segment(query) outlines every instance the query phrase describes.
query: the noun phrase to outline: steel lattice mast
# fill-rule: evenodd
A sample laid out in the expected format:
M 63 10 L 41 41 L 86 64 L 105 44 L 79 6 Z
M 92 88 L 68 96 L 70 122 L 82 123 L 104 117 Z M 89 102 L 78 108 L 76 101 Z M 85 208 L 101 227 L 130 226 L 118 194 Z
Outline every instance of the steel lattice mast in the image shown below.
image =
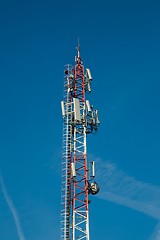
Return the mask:
M 61 205 L 61 240 L 79 240 L 83 239 L 90 240 L 89 231 L 89 215 L 88 206 L 89 202 L 88 197 L 89 194 L 97 194 L 99 190 L 97 183 L 92 181 L 95 176 L 94 162 L 87 163 L 87 154 L 86 135 L 95 131 L 96 131 L 100 123 L 98 117 L 98 111 L 93 109 L 90 105 L 89 101 L 85 99 L 85 93 L 91 91 L 90 85 L 92 80 L 92 77 L 89 69 L 86 69 L 86 73 L 84 73 L 84 67 L 80 55 L 80 45 L 78 44 L 77 50 L 76 65 L 73 67 L 69 64 L 65 66 L 64 77 L 64 99 L 61 103 L 63 119 L 64 119 L 63 134 L 62 172 L 62 182 Z

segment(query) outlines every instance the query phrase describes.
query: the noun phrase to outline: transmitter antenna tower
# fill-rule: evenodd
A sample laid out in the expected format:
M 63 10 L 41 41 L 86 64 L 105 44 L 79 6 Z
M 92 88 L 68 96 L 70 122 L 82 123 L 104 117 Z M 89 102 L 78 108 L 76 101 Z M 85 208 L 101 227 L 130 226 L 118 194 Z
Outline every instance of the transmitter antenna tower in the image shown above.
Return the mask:
M 92 76 L 89 68 L 84 68 L 80 54 L 80 45 L 78 40 L 77 55 L 75 58 L 75 65 L 73 66 L 69 64 L 65 65 L 64 70 L 64 97 L 61 103 L 63 122 L 63 138 L 62 161 L 62 175 L 61 198 L 61 231 L 60 240 L 90 240 L 89 227 L 89 210 L 88 206 L 90 201 L 89 198 L 89 194 L 96 195 L 99 191 L 99 185 L 94 181 L 95 173 L 95 165 L 94 161 L 88 162 L 87 155 L 87 145 L 86 138 L 88 134 L 96 132 L 100 123 L 98 116 L 98 111 L 91 106 L 89 100 L 86 100 L 86 93 L 91 93 L 91 88 Z

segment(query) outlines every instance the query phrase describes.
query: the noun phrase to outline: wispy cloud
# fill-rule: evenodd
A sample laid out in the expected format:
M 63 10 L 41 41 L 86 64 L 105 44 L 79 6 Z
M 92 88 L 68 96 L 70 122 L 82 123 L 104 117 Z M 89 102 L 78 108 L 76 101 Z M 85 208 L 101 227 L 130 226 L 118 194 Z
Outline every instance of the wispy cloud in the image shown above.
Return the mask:
M 99 183 L 101 188 L 101 190 L 98 196 L 99 198 L 113 202 L 136 210 L 156 219 L 160 220 L 160 187 L 156 186 L 137 180 L 133 177 L 128 175 L 123 171 L 118 168 L 114 162 L 104 161 L 100 158 L 96 158 L 92 156 L 92 160 L 94 158 L 98 166 L 97 177 Z M 148 240 L 160 240 L 160 223 L 158 223 L 152 235 Z
M 8 206 L 12 214 L 16 227 L 19 238 L 19 240 L 25 240 L 23 232 L 21 226 L 19 219 L 19 217 L 16 209 L 6 189 L 2 176 L 0 174 L 0 181 L 1 189 L 7 204 L 8 204 Z
M 149 240 L 160 240 L 160 223 L 158 224 L 157 225 L 154 232 L 150 238 Z
M 127 175 L 126 173 L 119 169 L 117 167 L 114 163 L 110 162 L 103 162 L 100 158 L 96 158 L 95 160 L 98 166 L 97 177 L 99 183 L 101 188 L 101 190 L 98 196 L 99 198 L 114 202 L 118 204 L 123 205 L 136 210 L 152 217 L 156 219 L 160 220 L 160 187 L 152 185 L 151 184 L 136 180 L 135 178 Z

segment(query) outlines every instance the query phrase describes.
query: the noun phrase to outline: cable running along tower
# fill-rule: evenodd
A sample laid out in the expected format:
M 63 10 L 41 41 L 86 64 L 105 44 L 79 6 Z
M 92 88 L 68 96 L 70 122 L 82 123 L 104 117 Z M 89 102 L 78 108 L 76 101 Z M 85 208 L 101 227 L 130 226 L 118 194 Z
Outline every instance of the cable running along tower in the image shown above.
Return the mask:
M 68 64 L 65 66 L 64 73 L 64 98 L 61 104 L 63 120 L 64 120 L 63 129 L 62 171 L 61 207 L 61 233 L 60 240 L 90 240 L 89 227 L 89 211 L 88 207 L 89 203 L 89 194 L 93 195 L 99 193 L 99 185 L 93 180 L 95 176 L 95 166 L 94 161 L 87 162 L 87 149 L 86 138 L 88 134 L 93 133 L 97 130 L 100 123 L 98 116 L 98 111 L 93 109 L 89 101 L 85 99 L 86 92 L 91 93 L 91 86 L 92 78 L 90 70 L 88 68 L 84 69 L 84 68 L 80 54 L 80 46 L 78 42 L 77 55 L 75 58 L 75 66 Z

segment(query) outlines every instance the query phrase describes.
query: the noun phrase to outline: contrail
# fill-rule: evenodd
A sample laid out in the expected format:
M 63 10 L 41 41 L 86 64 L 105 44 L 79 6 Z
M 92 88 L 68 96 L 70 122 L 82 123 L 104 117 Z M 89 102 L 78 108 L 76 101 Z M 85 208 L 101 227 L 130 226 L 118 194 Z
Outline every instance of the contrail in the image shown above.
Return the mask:
M 5 199 L 12 214 L 16 227 L 19 238 L 19 240 L 25 240 L 23 232 L 21 226 L 19 219 L 19 217 L 16 209 L 10 197 L 7 192 L 6 188 L 4 184 L 2 176 L 0 174 L 0 183 L 2 191 L 3 194 Z
M 152 217 L 156 219 L 160 220 L 160 187 L 152 185 L 151 184 L 136 180 L 134 177 L 129 176 L 124 172 L 116 167 L 115 163 L 109 162 L 103 162 L 100 158 L 96 158 L 95 161 L 98 165 L 97 178 L 101 188 L 100 194 L 96 196 L 102 199 L 114 202 L 118 204 L 123 205 L 136 210 Z

